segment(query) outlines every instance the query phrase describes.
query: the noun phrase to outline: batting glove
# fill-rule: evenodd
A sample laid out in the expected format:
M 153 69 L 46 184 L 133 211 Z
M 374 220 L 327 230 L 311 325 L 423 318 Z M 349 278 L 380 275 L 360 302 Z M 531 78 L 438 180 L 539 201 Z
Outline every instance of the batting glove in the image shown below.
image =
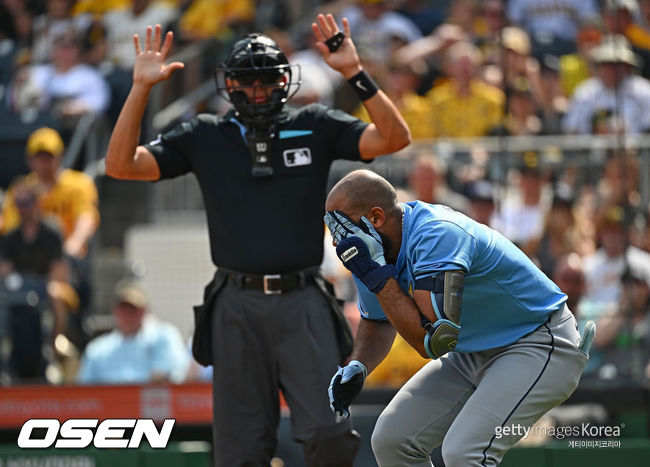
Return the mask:
M 336 252 L 345 267 L 364 283 L 368 289 L 374 293 L 378 293 L 383 287 L 389 278 L 396 275 L 396 268 L 392 265 L 387 265 L 385 260 L 382 240 L 368 219 L 361 217 L 361 225 L 355 223 L 340 211 L 330 211 L 325 216 L 325 221 L 337 245 Z
M 358 237 L 366 243 L 373 260 L 382 265 L 386 264 L 384 257 L 383 244 L 381 238 L 373 226 L 367 218 L 361 217 L 361 225 L 352 221 L 347 215 L 340 211 L 328 211 L 324 217 L 325 222 L 329 229 L 335 242 L 339 244 L 345 239 L 354 236 Z
M 353 400 L 358 396 L 362 389 L 367 374 L 367 370 L 364 364 L 356 360 L 352 360 L 347 366 L 338 368 L 330 383 L 328 390 L 331 410 L 341 416 L 350 417 L 349 407 Z

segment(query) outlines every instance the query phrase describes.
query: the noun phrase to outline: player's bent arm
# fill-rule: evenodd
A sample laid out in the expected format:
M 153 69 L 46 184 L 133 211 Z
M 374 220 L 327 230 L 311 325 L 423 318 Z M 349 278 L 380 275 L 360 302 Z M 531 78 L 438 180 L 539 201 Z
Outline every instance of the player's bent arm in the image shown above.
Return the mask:
M 361 319 L 357 331 L 354 348 L 350 358 L 352 360 L 357 360 L 363 363 L 370 374 L 384 359 L 390 350 L 396 335 L 396 332 L 390 322 L 365 319 Z
M 129 180 L 158 180 L 160 176 L 160 171 L 155 158 L 144 146 L 138 146 L 141 124 L 150 91 L 152 86 L 135 83 L 131 89 L 112 132 L 106 156 L 105 167 L 106 174 L 114 178 Z
M 375 95 L 363 102 L 363 104 L 367 111 L 373 123 L 369 124 L 361 135 L 359 143 L 359 152 L 363 160 L 370 160 L 382 155 L 398 151 L 410 144 L 411 138 L 411 133 L 406 123 L 395 105 L 386 95 L 383 91 L 379 90 Z
M 424 348 L 424 343 L 425 331 L 422 325 L 420 313 L 429 318 L 435 321 L 435 315 L 430 300 L 428 291 L 414 291 L 414 295 L 418 303 L 406 295 L 394 278 L 390 278 L 382 289 L 376 295 L 381 306 L 392 325 L 403 338 L 424 358 L 430 358 Z M 426 296 L 426 300 L 419 296 L 418 292 L 423 292 Z M 430 307 L 430 310 L 418 308 L 421 300 L 423 308 Z

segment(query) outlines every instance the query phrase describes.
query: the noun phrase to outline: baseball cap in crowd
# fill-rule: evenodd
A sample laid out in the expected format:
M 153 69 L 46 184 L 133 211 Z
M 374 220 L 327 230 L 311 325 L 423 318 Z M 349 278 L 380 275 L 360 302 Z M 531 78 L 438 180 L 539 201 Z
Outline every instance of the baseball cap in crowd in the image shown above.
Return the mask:
M 610 12 L 616 12 L 619 10 L 623 10 L 627 11 L 631 13 L 636 13 L 640 10 L 638 4 L 636 0 L 606 0 L 604 5 L 605 11 Z
M 552 206 L 564 206 L 570 208 L 574 205 L 575 197 L 573 191 L 569 185 L 561 182 L 556 186 L 554 190 L 553 197 Z
M 601 231 L 605 229 L 614 228 L 620 228 L 627 231 L 627 226 L 625 220 L 625 213 L 624 208 L 618 205 L 614 205 L 606 208 L 599 215 L 596 220 L 596 225 L 597 231 Z
M 64 146 L 63 140 L 57 131 L 48 127 L 43 127 L 33 132 L 29 137 L 27 142 L 26 151 L 28 156 L 32 156 L 38 153 L 45 152 L 59 157 L 63 152 Z
M 145 308 L 148 306 L 149 302 L 147 294 L 139 283 L 134 281 L 122 281 L 117 284 L 115 291 L 115 303 L 125 303 L 133 306 L 137 308 Z
M 528 55 L 531 50 L 531 43 L 528 34 L 523 29 L 513 26 L 507 26 L 502 29 L 501 36 L 501 43 L 504 48 L 515 52 L 521 55 Z
M 560 60 L 557 56 L 550 54 L 544 54 L 540 60 L 540 69 L 542 73 L 559 74 L 560 70 Z
M 540 156 L 538 152 L 533 150 L 528 150 L 523 153 L 519 168 L 520 172 L 523 174 L 533 175 L 537 176 L 541 175 Z
M 493 188 L 492 184 L 488 181 L 484 180 L 479 180 L 469 184 L 466 189 L 466 194 L 467 198 L 471 201 L 481 201 L 494 202 L 493 193 Z
M 627 39 L 621 35 L 608 35 L 603 38 L 599 45 L 593 48 L 591 52 L 591 58 L 596 63 L 624 63 L 632 66 L 636 66 L 639 64 L 637 56 L 633 51 Z

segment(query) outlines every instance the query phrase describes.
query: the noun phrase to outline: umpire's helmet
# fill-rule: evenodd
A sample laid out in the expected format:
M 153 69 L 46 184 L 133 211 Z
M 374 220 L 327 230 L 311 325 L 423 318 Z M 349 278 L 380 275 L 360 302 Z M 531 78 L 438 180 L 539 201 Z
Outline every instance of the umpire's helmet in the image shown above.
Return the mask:
M 240 118 L 247 122 L 255 124 L 267 124 L 273 116 L 278 113 L 289 98 L 293 96 L 300 86 L 300 68 L 296 65 L 290 65 L 284 54 L 273 39 L 260 33 L 252 33 L 235 43 L 224 63 L 217 68 L 216 79 L 219 93 L 233 104 Z M 272 88 L 269 98 L 263 103 L 250 102 L 242 88 L 253 88 L 255 93 L 265 92 L 265 88 Z

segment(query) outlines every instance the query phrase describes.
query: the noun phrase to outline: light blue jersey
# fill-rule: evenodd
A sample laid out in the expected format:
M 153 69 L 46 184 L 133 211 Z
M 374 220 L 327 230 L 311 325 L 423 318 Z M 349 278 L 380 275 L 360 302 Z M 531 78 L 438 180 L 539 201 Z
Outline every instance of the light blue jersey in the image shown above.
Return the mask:
M 404 213 L 401 246 L 396 266 L 400 272 L 398 281 L 403 290 L 411 296 L 415 281 L 448 270 L 464 270 L 465 277 L 458 344 L 455 350 L 461 352 L 474 352 L 511 344 L 546 322 L 551 313 L 564 305 L 566 296 L 525 254 L 499 233 L 443 205 L 432 205 L 418 201 L 402 203 Z M 387 320 L 376 297 L 355 277 L 359 298 L 359 309 L 363 318 L 374 320 Z

